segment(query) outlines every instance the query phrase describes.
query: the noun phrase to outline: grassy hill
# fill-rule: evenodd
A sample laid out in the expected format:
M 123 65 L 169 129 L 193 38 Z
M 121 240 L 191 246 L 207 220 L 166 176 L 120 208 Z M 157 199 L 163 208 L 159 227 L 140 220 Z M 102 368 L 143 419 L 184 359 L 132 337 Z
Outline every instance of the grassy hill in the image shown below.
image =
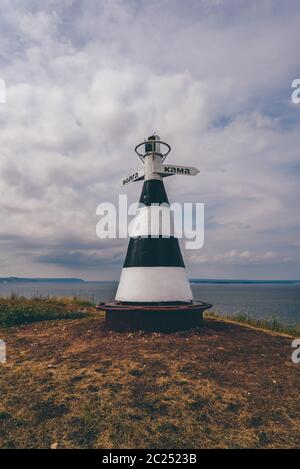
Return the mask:
M 33 312 L 25 325 L 2 323 L 0 338 L 7 341 L 7 364 L 1 364 L 0 444 L 1 448 L 187 448 L 260 448 L 297 447 L 300 443 L 300 415 L 299 400 L 300 366 L 291 362 L 291 338 L 272 332 L 266 332 L 212 317 L 205 320 L 202 328 L 188 332 L 172 334 L 142 333 L 121 334 L 105 331 L 103 327 L 103 314 L 98 312 L 89 304 L 77 299 L 49 300 L 27 300 L 32 310 L 41 308 L 43 312 L 37 317 L 48 321 L 34 322 Z M 17 304 L 26 300 L 16 298 L 13 307 L 16 312 Z M 4 303 L 13 300 L 1 300 L 0 305 L 0 318 Z M 51 311 L 54 316 L 45 318 L 45 311 Z

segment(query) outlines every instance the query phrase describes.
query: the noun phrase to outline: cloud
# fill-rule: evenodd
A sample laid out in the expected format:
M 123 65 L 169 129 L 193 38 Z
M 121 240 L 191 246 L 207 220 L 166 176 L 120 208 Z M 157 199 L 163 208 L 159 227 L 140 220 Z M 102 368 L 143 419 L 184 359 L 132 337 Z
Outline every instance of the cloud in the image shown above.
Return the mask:
M 88 253 L 79 251 L 70 251 L 70 248 L 64 251 L 59 253 L 50 251 L 48 254 L 38 256 L 36 259 L 37 262 L 48 264 L 53 264 L 59 266 L 74 268 L 85 268 L 83 269 L 94 268 L 99 269 L 107 266 L 118 265 L 120 264 L 120 258 L 115 258 L 112 256 L 108 259 L 103 257 L 96 251 L 89 251 Z
M 0 54 L 1 76 L 7 84 L 7 103 L 0 106 L 1 135 L 0 184 L 1 198 L 0 202 L 1 275 L 71 275 L 92 278 L 117 278 L 125 253 L 126 241 L 99 241 L 95 235 L 97 205 L 104 201 L 116 201 L 121 177 L 139 166 L 132 150 L 136 143 L 156 130 L 173 146 L 170 161 L 198 166 L 201 172 L 195 179 L 169 178 L 166 183 L 171 200 L 205 202 L 206 225 L 204 247 L 199 253 L 185 252 L 186 263 L 192 276 L 274 276 L 274 262 L 286 259 L 285 264 L 275 275 L 285 277 L 294 276 L 300 262 L 297 244 L 299 233 L 298 201 L 299 197 L 299 130 L 300 106 L 290 105 L 291 82 L 299 73 L 300 60 L 296 52 L 300 15 L 299 5 L 295 1 L 280 2 L 256 1 L 246 4 L 236 1 L 191 1 L 188 6 L 180 1 L 91 1 L 87 3 L 77 0 L 37 2 L 4 1 L 0 21 Z M 141 187 L 137 184 L 128 188 L 129 199 L 134 202 Z
M 198 264 L 218 263 L 227 264 L 237 264 L 246 265 L 250 263 L 255 263 L 262 264 L 267 260 L 276 259 L 276 254 L 272 251 L 267 251 L 258 253 L 254 253 L 247 250 L 243 251 L 232 249 L 232 250 L 217 254 L 211 256 L 198 254 L 192 255 L 189 257 L 190 262 Z M 281 260 L 284 261 L 284 259 Z

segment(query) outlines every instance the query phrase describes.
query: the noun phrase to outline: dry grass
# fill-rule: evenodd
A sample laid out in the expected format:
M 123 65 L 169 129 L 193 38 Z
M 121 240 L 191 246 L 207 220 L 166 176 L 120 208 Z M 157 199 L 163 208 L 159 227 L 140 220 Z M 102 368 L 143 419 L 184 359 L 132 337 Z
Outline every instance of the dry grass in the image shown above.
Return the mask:
M 46 448 L 57 442 L 59 448 L 259 448 L 298 447 L 300 442 L 299 374 L 300 366 L 291 362 L 291 342 L 289 338 L 272 335 L 215 319 L 206 319 L 203 328 L 189 332 L 165 335 L 136 333 L 132 334 L 107 333 L 102 329 L 103 315 L 90 311 L 90 316 L 80 319 L 42 322 L 1 330 L 0 335 L 7 343 L 7 363 L 1 365 L 0 446 L 4 448 Z
M 234 315 L 221 315 L 217 312 L 209 310 L 204 313 L 205 318 L 218 318 L 224 321 L 236 323 L 246 325 L 253 328 L 268 331 L 274 332 L 278 334 L 286 335 L 292 337 L 300 337 L 300 325 L 287 325 L 280 322 L 276 316 L 272 316 L 260 319 L 255 318 L 250 315 L 246 313 L 238 313 Z

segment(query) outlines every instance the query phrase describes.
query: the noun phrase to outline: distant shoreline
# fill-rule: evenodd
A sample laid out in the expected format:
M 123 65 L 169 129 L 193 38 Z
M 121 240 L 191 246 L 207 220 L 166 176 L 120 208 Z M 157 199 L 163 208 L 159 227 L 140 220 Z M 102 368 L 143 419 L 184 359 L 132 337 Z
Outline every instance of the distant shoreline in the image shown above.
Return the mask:
M 86 282 L 82 279 L 74 278 L 33 278 L 13 277 L 3 277 L 1 278 L 0 279 L 0 283 L 10 283 L 31 282 L 35 282 L 39 283 L 43 282 L 64 283 L 82 283 Z
M 296 284 L 300 284 L 300 280 L 241 280 L 213 279 L 190 279 L 190 283 L 200 284 Z
M 0 283 L 34 283 L 107 283 L 116 282 L 119 280 L 86 280 L 79 278 L 47 278 L 13 277 L 0 277 Z M 300 284 L 300 280 L 295 279 L 293 280 L 259 280 L 243 279 L 239 280 L 229 279 L 195 279 L 193 278 L 188 280 L 192 284 L 239 284 L 243 285 L 250 284 L 263 284 L 278 284 L 289 285 Z

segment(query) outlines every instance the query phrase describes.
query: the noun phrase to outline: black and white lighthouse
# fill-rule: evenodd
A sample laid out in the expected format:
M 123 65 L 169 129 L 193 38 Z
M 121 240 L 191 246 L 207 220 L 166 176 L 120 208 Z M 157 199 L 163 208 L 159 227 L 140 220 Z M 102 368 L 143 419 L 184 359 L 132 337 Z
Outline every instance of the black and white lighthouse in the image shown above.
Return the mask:
M 106 311 L 105 325 L 110 329 L 121 331 L 137 330 L 172 331 L 196 327 L 201 323 L 203 311 L 212 306 L 202 302 L 194 302 L 178 240 L 174 234 L 174 226 L 168 198 L 164 187 L 163 178 L 177 174 L 190 175 L 196 175 L 199 171 L 192 167 L 168 165 L 163 164 L 166 157 L 172 148 L 166 143 L 161 141 L 157 135 L 153 135 L 146 141 L 136 146 L 135 150 L 143 164 L 143 170 L 133 174 L 122 181 L 123 187 L 131 182 L 144 180 L 143 186 L 136 215 L 129 228 L 130 239 L 114 303 L 98 306 Z

